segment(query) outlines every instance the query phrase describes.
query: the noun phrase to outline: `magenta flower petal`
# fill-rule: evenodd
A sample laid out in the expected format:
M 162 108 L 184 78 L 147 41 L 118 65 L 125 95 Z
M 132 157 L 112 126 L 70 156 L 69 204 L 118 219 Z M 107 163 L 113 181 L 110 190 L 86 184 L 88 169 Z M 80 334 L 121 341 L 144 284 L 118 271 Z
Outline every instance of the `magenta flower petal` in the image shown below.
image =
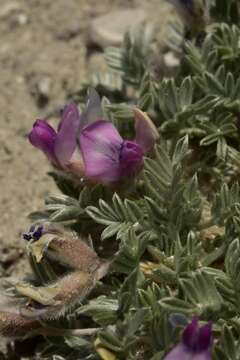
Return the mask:
M 107 121 L 99 120 L 88 126 L 80 133 L 80 143 L 81 151 L 85 166 L 85 175 L 89 178 L 94 178 L 100 181 L 107 182 L 118 181 L 120 177 L 120 173 L 119 158 L 123 140 L 113 124 Z
M 78 109 L 76 105 L 72 103 L 68 105 L 64 108 L 63 114 L 61 120 L 59 124 L 59 129 L 54 146 L 54 151 L 58 160 L 59 164 L 64 167 L 68 163 L 72 156 L 77 145 L 77 133 L 79 126 L 80 118 Z
M 198 349 L 199 351 L 207 349 L 211 346 L 212 342 L 212 338 L 211 334 L 212 326 L 210 322 L 205 325 L 199 328 L 198 339 Z
M 196 336 L 198 333 L 198 321 L 197 317 L 193 317 L 192 321 L 186 326 L 183 332 L 182 337 L 182 343 L 187 347 L 190 349 L 194 350 L 197 346 L 198 338 L 198 336 Z
M 54 151 L 54 146 L 55 140 L 57 135 L 55 131 L 46 121 L 42 120 L 38 120 L 34 123 L 33 128 L 29 134 L 28 135 L 29 141 L 30 141 L 32 145 L 41 150 L 45 153 L 49 160 L 56 165 L 57 162 Z
M 191 323 L 187 325 L 183 333 L 182 338 L 182 342 L 185 346 L 185 347 L 194 352 L 199 352 L 207 350 L 210 346 L 212 341 L 211 334 L 211 323 L 208 323 L 201 327 L 198 326 L 198 321 L 197 317 L 194 317 Z

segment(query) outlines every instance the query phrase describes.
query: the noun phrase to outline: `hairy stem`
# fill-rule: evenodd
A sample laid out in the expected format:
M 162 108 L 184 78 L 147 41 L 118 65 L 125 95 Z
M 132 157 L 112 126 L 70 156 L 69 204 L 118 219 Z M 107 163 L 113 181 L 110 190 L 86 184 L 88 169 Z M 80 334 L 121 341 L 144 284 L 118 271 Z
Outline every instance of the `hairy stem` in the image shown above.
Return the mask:
M 83 336 L 92 335 L 98 332 L 102 328 L 96 328 L 76 329 L 64 329 L 49 327 L 45 327 L 40 329 L 37 332 L 44 336 L 79 336 L 79 337 Z

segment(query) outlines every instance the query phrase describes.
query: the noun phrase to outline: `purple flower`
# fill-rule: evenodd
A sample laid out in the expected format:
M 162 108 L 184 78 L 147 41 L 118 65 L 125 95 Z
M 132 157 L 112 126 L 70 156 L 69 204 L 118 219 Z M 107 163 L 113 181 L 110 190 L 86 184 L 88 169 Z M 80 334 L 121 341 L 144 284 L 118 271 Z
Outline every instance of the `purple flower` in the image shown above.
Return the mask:
M 50 161 L 54 166 L 60 169 L 67 169 L 71 165 L 74 153 L 77 147 L 77 143 L 76 136 L 79 125 L 80 118 L 78 110 L 75 104 L 69 104 L 64 108 L 60 123 L 58 127 L 57 132 L 44 120 L 38 120 L 34 123 L 33 128 L 29 134 L 28 137 L 32 145 L 43 151 Z
M 97 116 L 97 114 L 101 114 L 101 105 L 99 97 L 95 91 L 91 89 L 86 113 L 81 118 L 82 128 L 80 132 L 79 139 L 80 148 L 85 168 L 84 172 L 86 177 L 93 180 L 105 183 L 111 183 L 118 182 L 135 174 L 140 171 L 143 165 L 143 155 L 152 148 L 155 142 L 158 137 L 158 133 L 155 127 L 149 118 L 137 108 L 134 112 L 135 118 L 136 140 L 124 140 L 120 135 L 117 130 L 111 122 L 105 120 L 101 120 L 101 115 Z M 94 114 L 91 116 L 92 110 Z
M 212 343 L 211 325 L 212 324 L 208 323 L 199 328 L 198 322 L 198 318 L 194 317 L 191 323 L 187 325 L 183 332 L 181 342 L 172 349 L 166 356 L 163 360 L 211 360 L 211 355 L 209 349 Z

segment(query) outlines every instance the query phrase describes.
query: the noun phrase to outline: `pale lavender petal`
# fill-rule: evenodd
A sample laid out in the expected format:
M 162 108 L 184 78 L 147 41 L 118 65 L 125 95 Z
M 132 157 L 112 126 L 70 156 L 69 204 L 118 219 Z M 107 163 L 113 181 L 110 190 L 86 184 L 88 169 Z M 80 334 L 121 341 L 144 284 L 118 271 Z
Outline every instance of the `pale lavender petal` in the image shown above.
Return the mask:
M 80 119 L 80 131 L 85 127 L 92 123 L 102 119 L 103 114 L 102 111 L 101 104 L 101 100 L 98 94 L 94 88 L 89 88 L 88 91 L 88 97 L 87 101 L 86 108 L 82 113 Z
M 143 165 L 143 156 L 144 154 L 142 149 L 140 145 L 133 141 L 124 140 L 123 143 L 121 150 L 120 156 L 120 160 L 121 176 L 124 177 L 135 174 L 135 173 L 139 171 Z
M 209 351 L 205 351 L 198 353 L 193 352 L 189 351 L 188 350 L 183 344 L 178 344 L 165 356 L 163 360 L 211 360 L 211 355 Z
M 63 109 L 60 112 L 61 119 L 60 120 L 58 124 L 57 131 L 58 132 L 59 132 L 61 128 L 65 118 L 69 110 L 69 104 L 67 105 L 65 105 Z
M 123 141 L 120 135 L 111 122 L 100 120 L 88 126 L 81 132 L 79 140 L 80 142 L 81 151 L 85 167 L 85 175 L 90 178 L 94 178 L 100 181 L 107 182 L 118 181 L 120 176 L 119 157 Z
M 28 138 L 32 145 L 43 151 L 50 161 L 56 165 L 57 161 L 54 152 L 54 145 L 56 138 L 57 135 L 55 131 L 46 121 L 42 120 L 38 120 L 34 123 L 33 128 L 29 134 L 28 133 Z
M 195 359 L 191 353 L 187 351 L 184 345 L 180 344 L 179 344 L 173 348 L 164 358 L 164 360 L 195 360 Z M 200 360 L 205 360 L 204 358 L 202 359 L 197 359 Z
M 192 360 L 211 360 L 212 358 L 210 351 L 203 351 L 203 352 L 195 354 L 192 355 Z
M 67 105 L 64 109 L 62 117 L 59 128 L 59 131 L 57 135 L 54 147 L 54 151 L 59 162 L 63 167 L 68 163 L 72 156 L 77 145 L 77 133 L 79 125 L 80 118 L 78 109 L 76 105 L 72 103 L 72 104 Z
M 152 149 L 156 142 L 159 137 L 159 134 L 156 127 L 146 113 L 142 112 L 140 109 L 136 108 L 134 110 L 135 124 L 135 128 L 136 136 L 135 140 L 142 148 L 144 152 L 145 153 L 149 152 Z

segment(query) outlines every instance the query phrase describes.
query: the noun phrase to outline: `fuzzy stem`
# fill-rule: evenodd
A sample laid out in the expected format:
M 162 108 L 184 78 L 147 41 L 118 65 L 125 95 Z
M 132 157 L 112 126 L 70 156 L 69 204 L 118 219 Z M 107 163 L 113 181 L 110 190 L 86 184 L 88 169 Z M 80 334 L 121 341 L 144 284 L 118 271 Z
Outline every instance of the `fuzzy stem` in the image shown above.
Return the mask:
M 76 329 L 63 329 L 51 327 L 46 327 L 38 330 L 38 333 L 44 336 L 75 336 L 79 337 L 83 336 L 92 335 L 98 332 L 102 328 L 96 328 Z
M 209 266 L 220 258 L 222 257 L 226 250 L 226 246 L 224 243 L 223 245 L 218 248 L 217 248 L 209 254 L 201 261 L 201 265 L 206 267 Z

